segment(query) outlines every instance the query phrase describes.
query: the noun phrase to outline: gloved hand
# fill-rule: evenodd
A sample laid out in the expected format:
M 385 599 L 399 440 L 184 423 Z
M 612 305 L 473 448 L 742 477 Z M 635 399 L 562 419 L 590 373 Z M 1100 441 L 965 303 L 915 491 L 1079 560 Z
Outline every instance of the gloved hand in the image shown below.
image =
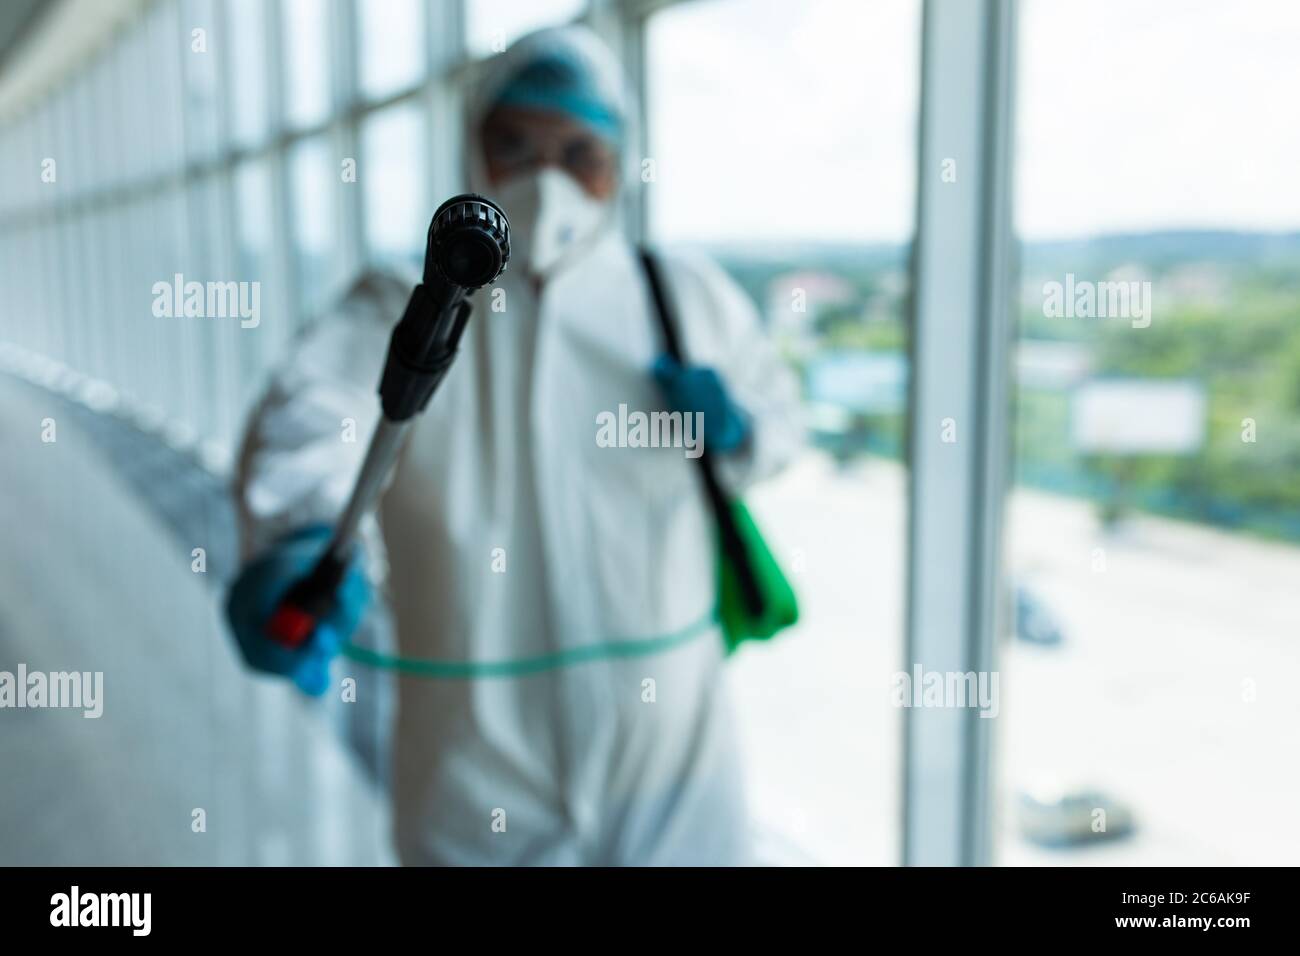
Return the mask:
M 291 678 L 302 691 L 317 697 L 329 687 L 329 663 L 355 631 L 374 594 L 358 559 L 351 562 L 340 586 L 335 611 L 322 621 L 301 647 L 288 648 L 266 636 L 266 624 L 284 594 L 301 577 L 307 574 L 325 549 L 331 536 L 331 528 L 319 525 L 301 529 L 278 541 L 272 548 L 243 568 L 230 590 L 226 606 L 228 619 L 246 663 L 254 669 Z
M 652 373 L 671 408 L 684 414 L 698 412 L 703 413 L 704 439 L 705 447 L 724 453 L 738 450 L 748 442 L 753 430 L 749 415 L 730 398 L 720 377 L 713 368 L 704 366 L 683 366 L 669 355 L 661 355 L 653 364 Z

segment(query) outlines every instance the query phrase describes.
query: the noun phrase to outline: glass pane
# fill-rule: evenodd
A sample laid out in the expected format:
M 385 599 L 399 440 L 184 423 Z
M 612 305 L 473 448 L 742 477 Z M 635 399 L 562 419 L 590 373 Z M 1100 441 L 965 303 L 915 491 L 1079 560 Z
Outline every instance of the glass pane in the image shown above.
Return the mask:
M 82 302 L 87 305 L 100 302 L 107 286 L 106 263 L 106 252 L 110 245 L 106 231 L 103 213 L 92 209 L 79 217 L 78 221 L 83 253 L 80 270 L 76 276 L 69 277 L 71 282 L 82 287 Z M 84 362 L 79 370 L 94 378 L 107 378 L 109 336 L 104 322 L 86 324 L 80 334 L 84 337 L 86 349 Z
M 243 163 L 235 172 L 236 225 L 235 230 L 235 277 L 238 282 L 259 283 L 260 304 L 264 310 L 273 299 L 269 294 L 271 281 L 275 278 L 273 257 L 272 186 L 270 168 L 266 159 Z M 263 371 L 271 359 L 267 317 L 264 313 L 256 327 L 241 328 L 238 337 L 238 371 L 241 406 L 253 397 Z M 240 323 L 232 319 L 221 320 L 232 328 Z
M 1293 184 L 1300 125 L 1277 121 L 1276 104 L 1263 91 L 1300 89 L 1300 8 L 1284 1 L 1252 4 L 1250 17 L 1231 5 L 1171 0 L 1028 0 L 1021 19 L 1017 186 L 1021 258 L 1015 471 L 1006 550 L 1015 627 L 1003 658 L 1001 862 L 1011 864 L 1255 865 L 1289 863 L 1300 853 L 1300 778 L 1294 757 L 1300 702 L 1285 678 L 1299 662 L 1300 487 L 1293 478 L 1300 460 L 1300 323 L 1300 193 Z
M 102 190 L 111 163 L 108 162 L 112 131 L 103 127 L 106 103 L 104 95 L 105 89 L 96 70 L 92 68 L 83 75 L 83 79 L 74 86 L 74 94 L 78 108 L 79 133 L 83 141 L 88 141 L 95 146 L 96 161 L 85 165 L 82 187 L 87 195 L 93 195 Z
M 137 26 L 130 29 L 118 46 L 115 56 L 116 61 L 115 80 L 118 89 L 115 97 L 117 121 L 121 129 L 120 145 L 123 177 L 130 184 L 146 176 L 149 153 L 147 130 L 147 101 L 146 58 L 142 47 L 143 31 Z
M 10 184 L 10 188 L 0 191 L 0 216 L 17 208 L 22 204 L 18 192 L 17 184 L 20 178 L 33 173 L 23 168 L 25 164 L 19 158 L 20 140 L 23 123 L 11 123 L 6 129 L 6 136 L 0 140 L 0 180 Z M 29 122 L 40 115 L 39 111 L 29 117 Z
M 5 137 L 13 151 L 13 175 L 6 178 L 6 192 L 9 201 L 15 209 L 30 209 L 36 206 L 50 207 L 61 200 L 61 184 L 58 178 L 57 152 L 64 130 L 57 100 L 50 100 L 41 112 L 15 124 L 13 133 Z M 50 168 L 57 175 L 52 179 L 42 174 Z M 56 164 L 52 167 L 47 166 L 46 161 L 54 158 Z
M 93 90 L 95 117 L 94 134 L 97 142 L 96 165 L 98 173 L 96 189 L 111 189 L 121 183 L 123 178 L 122 155 L 124 149 L 120 120 L 120 106 L 115 97 L 119 63 L 111 48 L 100 52 L 92 73 L 91 81 Z
M 27 317 L 40 313 L 42 287 L 36 280 L 36 259 L 39 253 L 32 241 L 32 231 L 26 228 L 6 230 L 9 241 L 0 251 L 6 258 L 0 261 L 0 270 L 7 278 L 11 305 L 0 313 L 0 343 L 11 341 L 24 349 L 37 350 L 42 346 L 42 330 Z
M 154 6 L 149 12 L 146 19 L 150 60 L 147 73 L 151 96 L 149 101 L 152 169 L 155 174 L 172 173 L 184 162 L 183 121 L 182 67 L 185 54 L 176 3 L 161 3 Z
M 204 281 L 207 277 L 185 274 L 187 246 L 185 213 L 179 187 L 168 186 L 151 192 L 147 200 L 149 235 L 149 245 L 146 252 L 153 273 L 148 288 L 158 281 L 174 282 L 175 274 L 181 274 L 185 283 L 193 281 Z M 152 346 L 148 371 L 153 402 L 170 423 L 184 421 L 184 354 L 181 345 L 185 325 L 201 320 L 176 313 L 167 317 L 154 317 L 151 309 L 149 316 L 152 332 Z
M 907 250 L 913 223 L 920 2 L 910 0 L 865 4 L 843 0 L 819 0 L 795 5 L 767 0 L 714 0 L 671 7 L 649 19 L 647 28 L 649 228 L 655 241 L 703 252 L 720 263 L 752 299 L 764 324 L 802 383 L 810 443 L 790 469 L 745 496 L 780 560 L 792 573 L 803 611 L 796 631 L 742 652 L 727 666 L 738 701 L 754 811 L 766 862 L 892 863 L 897 861 L 900 712 L 890 706 L 889 685 L 902 663 L 905 476 L 902 458 L 907 368 L 905 311 Z
M 157 229 L 148 198 L 136 198 L 129 201 L 125 209 L 123 233 L 128 243 L 129 303 L 127 314 L 136 320 L 124 324 L 123 333 L 128 345 L 129 386 L 134 397 L 144 404 L 152 401 L 157 377 L 158 359 L 155 353 L 157 323 L 167 320 L 152 316 L 150 295 L 153 285 L 162 274 L 155 256 L 154 237 Z M 73 317 L 72 329 L 77 329 L 78 304 L 74 298 L 69 302 Z M 71 242 L 70 235 L 64 242 Z
M 263 0 L 229 0 L 226 12 L 227 34 L 229 39 L 228 62 L 229 66 L 228 93 L 231 113 L 230 124 L 233 140 L 239 145 L 253 145 L 265 138 L 268 130 L 267 86 L 267 54 L 266 9 Z
M 192 158 L 203 160 L 213 157 L 220 147 L 219 122 L 219 94 L 221 51 L 217 48 L 215 38 L 215 0 L 185 0 L 183 44 L 184 100 L 187 146 Z
M 271 268 L 272 223 L 270 214 L 272 198 L 270 170 L 266 160 L 243 163 L 235 169 L 235 184 L 237 209 L 236 224 L 236 268 L 242 279 L 263 278 Z
M 55 132 L 55 143 L 57 150 L 41 157 L 42 161 L 47 158 L 54 160 L 51 170 L 51 182 L 42 184 L 52 186 L 56 203 L 74 199 L 84 193 L 87 174 L 88 157 L 80 151 L 68 147 L 77 142 L 83 129 L 84 115 L 78 88 L 70 87 L 56 95 L 55 101 L 56 117 L 59 125 Z
M 249 333 L 236 322 L 208 323 L 209 354 L 208 359 L 212 384 L 212 398 L 213 436 L 228 448 L 234 448 L 238 441 L 238 430 L 242 424 L 239 418 L 238 344 Z M 206 224 L 199 234 L 203 242 L 203 268 L 207 275 L 222 278 L 239 277 L 230 260 L 233 245 L 227 232 L 228 217 L 224 213 L 230 206 L 230 191 L 227 180 L 219 173 L 195 181 L 193 216 Z
M 329 24 L 330 0 L 283 0 L 283 21 L 286 118 L 291 125 L 299 127 L 312 125 L 324 119 L 330 108 L 330 41 Z
M 424 4 L 419 0 L 377 0 L 377 2 L 360 2 L 356 4 L 359 30 L 359 81 L 362 94 L 366 99 L 375 99 L 417 84 L 424 74 L 426 59 Z
M 572 21 L 584 13 L 587 6 L 586 0 L 537 0 L 524 4 L 511 0 L 467 0 L 466 42 L 470 55 L 483 56 L 501 52 L 515 39 L 538 28 L 562 24 Z
M 338 291 L 340 280 L 341 238 L 337 216 L 339 189 L 344 187 L 338 171 L 339 167 L 326 137 L 316 136 L 297 143 L 290 155 L 289 179 L 292 196 L 292 217 L 294 255 L 301 309 L 305 313 L 311 313 L 330 300 Z M 349 184 L 345 188 L 356 188 Z
M 57 251 L 57 234 L 53 220 L 47 220 L 39 230 L 39 237 L 34 246 L 34 252 L 41 264 L 37 285 L 40 306 L 40 314 L 48 325 L 48 339 L 51 357 L 66 361 L 66 340 L 65 331 L 68 319 L 64 306 L 65 295 Z M 120 275 L 110 275 L 111 288 L 116 288 L 120 283 Z M 113 309 L 116 304 L 110 293 L 108 308 Z M 1 301 L 12 301 L 6 297 Z
M 364 191 L 364 225 L 367 249 L 373 260 L 400 259 L 418 263 L 422 261 L 427 228 L 433 211 L 428 204 L 428 194 L 424 112 L 417 103 L 403 103 L 367 117 L 362 130 L 362 165 L 357 178 Z

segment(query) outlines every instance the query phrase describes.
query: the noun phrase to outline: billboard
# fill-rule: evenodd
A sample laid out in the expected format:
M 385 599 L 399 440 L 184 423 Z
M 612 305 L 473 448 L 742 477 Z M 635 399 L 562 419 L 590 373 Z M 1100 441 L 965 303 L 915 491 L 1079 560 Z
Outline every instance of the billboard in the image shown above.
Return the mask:
M 1207 402 L 1203 384 L 1191 380 L 1114 379 L 1093 379 L 1075 390 L 1072 402 L 1072 438 L 1074 446 L 1082 452 L 1121 454 L 1187 454 L 1199 450 L 1205 443 Z

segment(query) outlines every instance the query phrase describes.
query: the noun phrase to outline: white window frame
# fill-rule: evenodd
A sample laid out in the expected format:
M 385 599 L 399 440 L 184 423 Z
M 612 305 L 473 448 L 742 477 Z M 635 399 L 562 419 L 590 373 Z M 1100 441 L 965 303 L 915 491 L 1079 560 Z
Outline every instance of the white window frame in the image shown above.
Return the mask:
M 1009 445 L 1008 364 L 1012 331 L 1008 303 L 1011 258 L 1010 175 L 1014 41 L 1017 0 L 927 0 L 924 7 L 917 227 L 912 266 L 913 324 L 911 355 L 907 665 L 928 672 L 994 672 L 1000 619 L 999 553 Z M 991 862 L 991 722 L 971 705 L 963 708 L 908 708 L 904 720 L 903 861 L 915 865 L 983 865 Z M 947 183 L 941 174 L 948 160 L 956 160 L 957 181 Z

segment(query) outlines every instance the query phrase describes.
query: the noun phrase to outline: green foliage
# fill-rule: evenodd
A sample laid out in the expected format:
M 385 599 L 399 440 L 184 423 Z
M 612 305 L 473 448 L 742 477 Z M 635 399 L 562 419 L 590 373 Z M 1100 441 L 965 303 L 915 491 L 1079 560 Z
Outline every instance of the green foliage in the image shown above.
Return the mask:
M 1018 468 L 1022 479 L 1063 486 L 1095 496 L 1107 515 L 1140 506 L 1209 522 L 1246 527 L 1277 536 L 1300 537 L 1300 329 L 1300 297 L 1295 286 L 1300 264 L 1297 258 L 1293 270 L 1255 268 L 1244 262 L 1233 264 L 1222 301 L 1178 301 L 1162 306 L 1159 275 L 1156 281 L 1152 324 L 1138 329 L 1121 319 L 1045 319 L 1040 312 L 1026 307 L 1021 328 L 1042 331 L 1051 324 L 1050 337 L 1085 342 L 1093 348 L 1094 374 L 1144 378 L 1191 378 L 1205 385 L 1208 402 L 1207 440 L 1201 452 L 1186 456 L 1151 455 L 1130 457 L 1076 456 L 1069 447 L 1068 397 L 1064 392 L 1020 390 L 1016 435 Z M 1243 441 L 1247 419 L 1255 421 L 1255 442 Z
M 1022 386 L 1014 391 L 1016 479 L 1094 498 L 1107 516 L 1137 507 L 1300 540 L 1300 235 L 1182 232 L 1119 236 L 1025 246 L 1021 251 L 1022 295 L 1017 334 L 1021 341 L 1074 342 L 1091 352 L 1094 374 L 1146 378 L 1191 378 L 1205 385 L 1208 403 L 1207 441 L 1194 456 L 1083 456 L 1070 445 L 1070 389 Z M 883 276 L 904 274 L 908 254 L 904 246 L 843 247 L 792 246 L 779 250 L 711 249 L 762 309 L 771 283 L 780 276 L 804 270 L 832 273 L 854 291 L 845 304 L 820 306 L 810 318 L 818 350 L 906 350 L 908 338 L 905 295 L 883 293 Z M 1124 319 L 1062 319 L 1042 315 L 1041 285 L 1071 272 L 1081 279 L 1102 280 L 1119 268 L 1136 271 L 1154 282 L 1151 326 L 1137 329 Z M 904 417 L 881 416 L 859 424 L 868 442 L 846 435 L 838 444 L 879 453 L 902 454 Z M 1245 419 L 1255 422 L 1256 441 L 1242 441 Z M 1206 279 L 1204 288 L 1186 280 Z

